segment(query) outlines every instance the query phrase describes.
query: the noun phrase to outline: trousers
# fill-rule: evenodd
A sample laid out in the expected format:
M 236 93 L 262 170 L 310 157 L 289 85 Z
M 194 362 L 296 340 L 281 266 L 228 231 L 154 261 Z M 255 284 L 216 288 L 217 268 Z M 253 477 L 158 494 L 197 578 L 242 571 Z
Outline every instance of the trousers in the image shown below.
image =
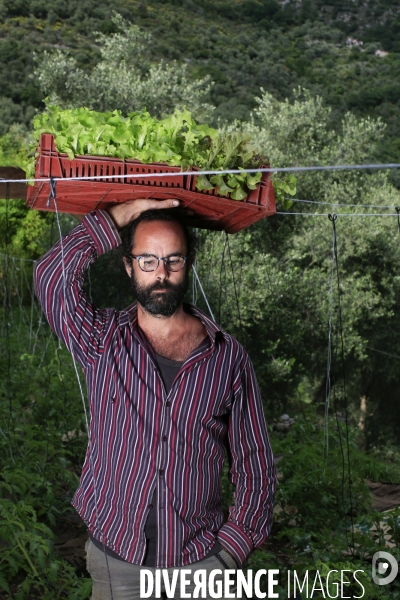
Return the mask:
M 90 600 L 142 600 L 146 598 L 173 598 L 177 600 L 192 598 L 225 598 L 226 589 L 224 585 L 228 577 L 228 599 L 236 600 L 236 585 L 234 581 L 237 568 L 236 563 L 229 553 L 224 550 L 210 557 L 183 567 L 164 569 L 157 569 L 133 564 L 107 556 L 99 549 L 89 539 L 86 544 L 87 562 L 87 569 L 93 580 L 92 596 Z M 147 572 L 142 574 L 142 596 L 141 593 L 140 574 L 143 570 Z

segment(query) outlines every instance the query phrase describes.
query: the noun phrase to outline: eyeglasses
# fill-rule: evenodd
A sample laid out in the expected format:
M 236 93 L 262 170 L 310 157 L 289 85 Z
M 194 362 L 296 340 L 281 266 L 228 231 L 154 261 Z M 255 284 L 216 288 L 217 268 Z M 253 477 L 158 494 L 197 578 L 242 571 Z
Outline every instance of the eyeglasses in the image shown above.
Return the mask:
M 137 256 L 133 255 L 129 255 L 131 259 L 137 259 L 139 266 L 142 271 L 149 272 L 155 271 L 158 267 L 161 259 L 163 261 L 166 269 L 171 272 L 175 272 L 179 271 L 184 268 L 187 258 L 188 257 L 177 254 L 166 257 L 157 257 L 154 255 L 148 254 Z

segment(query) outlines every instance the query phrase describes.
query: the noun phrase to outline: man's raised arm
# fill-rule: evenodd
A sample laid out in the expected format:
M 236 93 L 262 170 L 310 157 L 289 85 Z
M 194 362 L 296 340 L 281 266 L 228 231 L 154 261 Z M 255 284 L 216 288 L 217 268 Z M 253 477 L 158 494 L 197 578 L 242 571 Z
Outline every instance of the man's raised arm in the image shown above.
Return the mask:
M 180 204 L 177 200 L 169 199 L 164 201 L 139 199 L 110 207 L 108 211 L 92 211 L 66 236 L 61 240 L 36 263 L 34 277 L 36 294 L 52 329 L 65 344 L 83 367 L 87 367 L 87 362 L 95 358 L 101 350 L 101 341 L 107 328 L 108 320 L 114 316 L 115 311 L 96 309 L 88 300 L 83 290 L 84 273 L 98 256 L 120 245 L 121 241 L 118 230 L 137 217 L 143 211 L 154 208 L 170 208 Z

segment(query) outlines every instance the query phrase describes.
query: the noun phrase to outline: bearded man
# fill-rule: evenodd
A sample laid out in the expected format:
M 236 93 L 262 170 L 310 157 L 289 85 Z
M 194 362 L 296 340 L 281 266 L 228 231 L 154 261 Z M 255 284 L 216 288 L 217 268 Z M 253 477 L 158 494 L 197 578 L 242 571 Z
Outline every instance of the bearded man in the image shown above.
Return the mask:
M 183 591 L 178 584 L 174 598 L 186 597 L 200 583 L 195 572 L 241 568 L 252 550 L 264 542 L 271 528 L 276 476 L 261 400 L 251 361 L 241 345 L 196 307 L 183 303 L 195 250 L 193 237 L 185 222 L 173 208 L 180 203 L 173 199 L 164 201 L 138 200 L 116 205 L 106 211 L 93 211 L 37 263 L 35 274 L 36 291 L 50 325 L 71 351 L 85 373 L 91 416 L 88 447 L 80 483 L 71 503 L 88 526 L 87 567 L 93 581 L 93 600 L 132 600 L 140 598 L 140 573 L 142 569 L 190 570 L 190 580 Z M 121 244 L 120 230 L 127 227 L 124 262 L 137 302 L 122 311 L 111 309 L 99 310 L 89 302 L 83 290 L 84 272 L 97 257 Z M 231 483 L 235 486 L 234 501 L 225 524 L 221 505 L 221 476 L 226 450 L 229 458 Z

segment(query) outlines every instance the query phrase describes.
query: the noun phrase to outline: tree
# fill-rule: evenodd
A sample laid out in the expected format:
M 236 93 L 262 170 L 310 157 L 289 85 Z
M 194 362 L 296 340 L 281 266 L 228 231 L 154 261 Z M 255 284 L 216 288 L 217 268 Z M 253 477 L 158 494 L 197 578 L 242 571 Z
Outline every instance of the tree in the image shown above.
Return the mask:
M 169 114 L 176 108 L 187 107 L 198 120 L 207 120 L 214 108 L 204 100 L 208 93 L 212 84 L 209 77 L 194 80 L 189 75 L 187 65 L 174 61 L 167 63 L 163 61 L 154 64 L 150 63 L 147 57 L 151 39 L 150 34 L 144 33 L 135 25 L 131 25 L 116 13 L 112 19 L 114 24 L 120 31 L 110 36 L 98 34 L 97 41 L 100 46 L 101 60 L 90 73 L 77 67 L 76 61 L 65 52 L 60 50 L 53 53 L 46 52 L 36 56 L 36 65 L 35 74 L 42 90 L 54 102 L 68 108 L 82 106 L 101 111 L 118 109 L 125 113 L 146 108 L 154 116 L 160 117 Z
M 381 171 L 353 171 L 299 173 L 297 199 L 318 202 L 314 204 L 296 202 L 288 212 L 304 212 L 306 216 L 275 216 L 229 238 L 230 249 L 222 235 L 203 233 L 203 255 L 199 269 L 214 310 L 224 327 L 234 331 L 248 349 L 256 367 L 258 378 L 267 407 L 276 414 L 298 398 L 325 401 L 328 343 L 328 321 L 332 304 L 332 340 L 333 344 L 332 379 L 337 382 L 336 395 L 339 407 L 343 407 L 343 377 L 338 309 L 340 300 L 348 401 L 354 414 L 358 413 L 362 396 L 367 398 L 366 432 L 369 437 L 378 435 L 379 429 L 371 414 L 374 410 L 381 415 L 380 432 L 391 429 L 386 415 L 391 415 L 391 422 L 398 418 L 399 394 L 396 378 L 397 362 L 373 350 L 400 356 L 399 300 L 400 294 L 400 253 L 397 223 L 393 218 L 356 216 L 363 213 L 395 212 L 394 207 L 400 204 L 399 192 L 388 182 L 388 173 Z M 331 128 L 331 112 L 318 97 L 312 98 L 308 92 L 297 90 L 294 101 L 279 102 L 267 93 L 263 93 L 255 116 L 259 122 L 231 125 L 250 131 L 261 152 L 268 155 L 273 166 L 356 164 L 373 160 L 375 150 L 382 138 L 385 128 L 380 120 L 358 119 L 347 113 L 336 133 Z M 337 213 L 338 275 L 333 260 L 332 223 L 328 220 L 327 213 Z

